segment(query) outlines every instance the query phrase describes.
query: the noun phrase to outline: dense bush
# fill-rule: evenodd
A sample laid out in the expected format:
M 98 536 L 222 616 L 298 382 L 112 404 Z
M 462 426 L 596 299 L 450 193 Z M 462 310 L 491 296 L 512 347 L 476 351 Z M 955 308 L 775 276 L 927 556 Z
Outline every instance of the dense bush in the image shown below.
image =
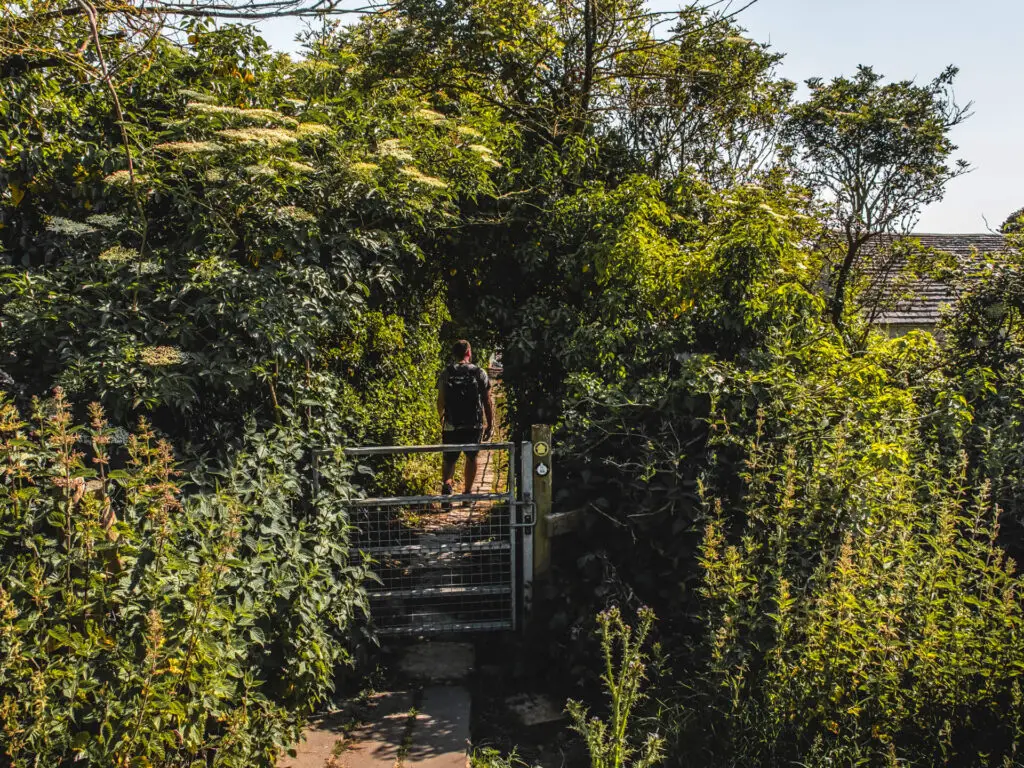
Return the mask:
M 302 408 L 327 413 L 350 439 L 396 440 L 421 438 L 434 393 L 416 375 L 414 361 L 431 372 L 439 360 L 437 333 L 446 316 L 439 278 L 444 266 L 426 261 L 422 246 L 431 231 L 453 219 L 458 196 L 486 192 L 491 164 L 475 119 L 447 118 L 407 92 L 352 90 L 340 55 L 296 64 L 270 54 L 252 31 L 195 29 L 191 54 L 161 43 L 152 66 L 141 72 L 131 100 L 138 151 L 130 174 L 117 152 L 90 153 L 90 138 L 54 123 L 62 149 L 78 158 L 75 195 L 65 194 L 71 179 L 25 152 L 0 169 L 0 185 L 31 191 L 4 199 L 0 237 L 8 264 L 52 264 L 45 270 L 12 269 L 3 274 L 3 368 L 30 394 L 61 384 L 71 398 L 98 398 L 120 424 L 143 412 L 191 453 L 235 445 L 247 417 L 267 426 Z M 85 102 L 85 123 L 102 120 L 102 102 Z M 33 119 L 53 122 L 59 118 L 41 107 Z M 250 86 L 226 73 L 251 73 Z M 22 106 L 3 101 L 15 121 Z M 475 134 L 452 144 L 461 129 Z
M 351 88 L 350 61 L 334 51 L 298 64 L 276 55 L 249 29 L 194 24 L 187 47 L 156 39 L 144 59 L 124 56 L 122 103 L 131 116 L 130 170 L 110 117 L 104 86 L 69 71 L 31 71 L 0 92 L 3 128 L 11 138 L 0 163 L 0 362 L 6 429 L 0 582 L 6 599 L 0 686 L 4 725 L 2 750 L 19 764 L 64 764 L 80 757 L 94 764 L 264 764 L 295 737 L 304 717 L 340 682 L 354 645 L 368 633 L 362 584 L 370 567 L 350 552 L 343 500 L 355 493 L 340 448 L 357 443 L 433 442 L 438 437 L 433 374 L 441 359 L 445 267 L 424 255 L 432 232 L 455 218 L 458 197 L 486 191 L 494 164 L 485 145 L 489 117 L 448 103 L 451 119 L 408 90 Z M 362 490 L 418 490 L 437 480 L 432 466 L 393 461 L 360 478 Z M 115 426 L 73 431 L 70 419 L 98 400 Z M 147 419 L 124 462 L 109 443 L 140 417 Z M 26 427 L 16 414 L 57 385 L 62 394 Z M 44 132 L 49 136 L 43 155 L 32 151 Z
M 1024 555 L 1024 456 L 1022 452 L 1022 430 L 1024 426 L 1024 336 L 1021 323 L 1024 313 L 1024 284 L 1020 278 L 1021 240 L 1012 237 L 1010 253 L 988 255 L 959 279 L 962 298 L 943 323 L 942 330 L 948 339 L 945 369 L 960 398 L 970 406 L 972 417 L 965 443 L 971 475 L 981 482 L 991 482 L 993 500 L 1003 512 L 1001 536 L 1016 558 Z
M 760 311 L 791 314 L 737 355 L 682 346 L 675 335 L 676 364 L 652 371 L 649 352 L 619 376 L 577 375 L 561 433 L 561 472 L 570 480 L 563 504 L 589 508 L 568 583 L 556 581 L 552 626 L 579 625 L 606 600 L 647 602 L 662 614 L 676 679 L 662 688 L 659 725 L 674 724 L 669 754 L 683 764 L 723 765 L 945 764 L 1013 763 L 1022 737 L 1020 675 L 1024 660 L 1020 631 L 1024 613 L 1014 562 L 1007 557 L 992 485 L 1014 494 L 1015 439 L 984 423 L 994 417 L 1015 420 L 1011 365 L 944 367 L 948 359 L 963 359 L 954 336 L 944 349 L 927 333 L 891 340 L 871 336 L 866 350 L 852 355 L 827 325 L 814 320 L 814 300 L 794 287 L 769 289 L 774 301 L 752 303 L 743 316 L 756 327 Z M 963 327 L 986 336 L 966 315 Z M 970 343 L 971 356 L 993 346 Z M 782 249 L 780 265 L 800 252 Z M 980 379 L 989 383 L 980 394 L 973 386 Z M 979 307 L 993 304 L 975 295 Z
M 732 468 L 742 482 L 739 498 L 708 498 L 700 558 L 701 667 L 696 696 L 689 703 L 697 732 L 716 734 L 706 747 L 712 765 L 726 756 L 738 762 L 828 764 L 855 762 L 976 765 L 980 759 L 1013 759 L 1021 738 L 1019 674 L 1023 664 L 1021 584 L 998 541 L 998 515 L 984 487 L 969 484 L 964 465 L 952 473 L 920 433 L 921 423 L 937 416 L 963 430 L 969 419 L 954 396 L 921 406 L 913 398 L 937 352 L 932 345 L 910 338 L 878 344 L 872 354 L 793 375 L 793 367 L 772 367 L 752 420 L 729 418 L 720 413 L 711 419 L 712 449 L 737 447 L 743 463 Z
M 298 447 L 284 429 L 240 455 L 235 469 L 185 498 L 171 450 L 144 422 L 127 440 L 106 425 L 99 406 L 91 406 L 89 427 L 73 426 L 68 401 L 59 390 L 53 402 L 37 403 L 30 422 L 24 421 L 9 400 L 0 404 L 0 464 L 3 474 L 0 520 L 0 723 L 4 753 L 12 765 L 146 765 L 209 764 L 241 766 L 272 759 L 282 744 L 294 740 L 305 715 L 332 690 L 336 666 L 347 663 L 347 636 L 367 607 L 362 587 L 368 566 L 349 558 L 347 518 L 337 500 L 349 491 L 345 482 L 325 483 L 315 501 L 291 480 Z

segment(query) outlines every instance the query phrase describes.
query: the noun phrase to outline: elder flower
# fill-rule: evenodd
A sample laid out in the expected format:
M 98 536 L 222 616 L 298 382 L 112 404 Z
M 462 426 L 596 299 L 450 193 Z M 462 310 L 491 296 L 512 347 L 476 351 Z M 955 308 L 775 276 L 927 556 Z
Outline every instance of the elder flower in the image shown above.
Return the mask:
M 127 170 L 119 170 L 110 174 L 104 178 L 104 182 L 111 185 L 118 186 L 130 185 L 132 182 L 132 174 Z M 135 184 L 144 183 L 145 177 L 135 173 L 134 180 Z
M 442 180 L 438 178 L 426 175 L 413 168 L 403 168 L 399 171 L 413 182 L 437 189 L 446 189 L 448 185 Z
M 102 252 L 99 256 L 100 260 L 108 263 L 119 264 L 128 263 L 136 260 L 140 257 L 140 253 L 136 250 L 118 245 L 110 248 Z
M 226 129 L 217 131 L 218 136 L 245 144 L 261 143 L 272 146 L 297 142 L 298 138 L 295 134 L 280 128 L 245 128 L 241 129 Z
M 138 353 L 138 357 L 141 362 L 153 366 L 166 366 L 179 364 L 186 361 L 187 355 L 178 348 L 170 346 L 152 346 L 140 349 Z
M 278 214 L 283 216 L 297 223 L 312 223 L 316 221 L 316 217 L 311 213 L 297 206 L 286 206 L 277 209 Z
M 87 222 L 92 225 L 110 229 L 122 226 L 126 222 L 123 218 L 119 216 L 111 214 L 94 214 L 86 218 Z
M 219 152 L 223 150 L 223 146 L 214 142 L 204 141 L 178 141 L 176 142 L 166 142 L 153 146 L 154 149 L 172 154 L 207 154 Z
M 46 229 L 56 234 L 71 236 L 78 236 L 95 233 L 99 230 L 87 224 L 56 216 L 50 216 L 46 222 Z

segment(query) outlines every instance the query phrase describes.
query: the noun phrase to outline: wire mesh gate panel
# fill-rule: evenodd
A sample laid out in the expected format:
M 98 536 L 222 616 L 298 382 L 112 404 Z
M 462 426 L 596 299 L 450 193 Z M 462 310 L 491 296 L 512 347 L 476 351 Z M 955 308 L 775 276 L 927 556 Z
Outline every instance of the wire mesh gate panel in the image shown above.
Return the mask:
M 514 467 L 517 449 L 510 442 L 478 445 L 380 447 L 347 449 L 348 456 L 438 452 L 445 450 L 478 450 L 481 471 L 486 458 L 505 467 L 505 472 L 489 476 L 503 486 L 495 492 L 447 496 L 417 496 L 358 499 L 351 502 L 350 521 L 357 531 L 352 545 L 370 556 L 375 563 L 373 570 L 382 583 L 369 585 L 372 617 L 382 634 L 422 634 L 515 629 L 520 588 L 517 534 L 524 526 L 520 518 L 532 519 L 532 515 L 521 514 L 522 505 L 517 499 Z

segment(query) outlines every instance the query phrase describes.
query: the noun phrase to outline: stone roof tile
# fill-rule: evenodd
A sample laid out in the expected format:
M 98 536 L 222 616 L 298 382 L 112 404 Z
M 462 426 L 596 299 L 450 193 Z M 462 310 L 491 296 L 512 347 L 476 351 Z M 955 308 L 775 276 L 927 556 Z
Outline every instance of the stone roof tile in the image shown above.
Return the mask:
M 913 299 L 898 304 L 894 307 L 880 313 L 874 322 L 881 325 L 930 325 L 939 322 L 941 307 L 954 303 L 954 297 L 945 283 L 929 278 L 922 278 L 911 282 L 908 288 L 914 295 Z M 916 233 L 911 236 L 917 238 L 923 246 L 947 252 L 953 256 L 962 267 L 969 267 L 980 254 L 1004 252 L 1008 249 L 1004 235 L 987 233 L 979 234 L 946 234 Z M 894 273 L 903 267 L 904 263 L 896 263 Z

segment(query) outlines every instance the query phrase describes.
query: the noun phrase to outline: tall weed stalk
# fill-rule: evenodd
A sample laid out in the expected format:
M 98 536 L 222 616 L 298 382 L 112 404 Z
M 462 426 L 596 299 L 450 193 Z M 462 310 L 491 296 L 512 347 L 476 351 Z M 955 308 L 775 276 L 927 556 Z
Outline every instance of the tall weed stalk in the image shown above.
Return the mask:
M 638 623 L 635 629 L 625 623 L 618 608 L 613 606 L 597 616 L 604 663 L 604 672 L 601 679 L 609 700 L 609 711 L 606 719 L 590 717 L 588 709 L 578 701 L 570 700 L 566 706 L 572 722 L 571 727 L 583 736 L 587 745 L 592 768 L 648 768 L 659 763 L 663 756 L 663 739 L 656 733 L 649 733 L 637 746 L 630 729 L 630 724 L 637 707 L 645 698 L 643 687 L 646 677 L 647 656 L 643 649 L 654 621 L 654 612 L 644 607 L 638 613 Z

